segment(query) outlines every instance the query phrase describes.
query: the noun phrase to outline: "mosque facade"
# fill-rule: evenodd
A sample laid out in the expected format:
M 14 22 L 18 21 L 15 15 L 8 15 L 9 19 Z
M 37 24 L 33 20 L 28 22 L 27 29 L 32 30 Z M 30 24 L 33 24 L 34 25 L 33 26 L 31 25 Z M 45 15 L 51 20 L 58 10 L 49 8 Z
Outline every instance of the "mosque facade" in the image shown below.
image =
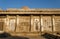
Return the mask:
M 20 9 L 14 8 L 10 8 L 6 10 L 0 10 L 0 31 L 8 32 L 9 33 L 13 35 L 24 35 L 22 36 L 27 35 L 27 36 L 30 35 L 35 35 L 33 36 L 38 35 L 39 35 L 43 33 L 59 33 L 60 31 L 60 9 L 49 9 L 43 8 L 45 9 L 39 8 L 32 8 L 24 7 L 22 8 L 18 8 Z

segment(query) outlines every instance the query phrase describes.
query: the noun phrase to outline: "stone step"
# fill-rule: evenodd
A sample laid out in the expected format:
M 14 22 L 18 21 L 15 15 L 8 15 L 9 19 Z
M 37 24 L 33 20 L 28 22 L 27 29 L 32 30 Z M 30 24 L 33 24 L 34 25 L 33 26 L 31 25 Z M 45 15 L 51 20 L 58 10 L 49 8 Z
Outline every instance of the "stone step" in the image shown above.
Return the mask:
M 31 36 L 27 38 L 32 39 L 46 39 L 44 37 L 40 36 L 35 36 L 33 37 Z

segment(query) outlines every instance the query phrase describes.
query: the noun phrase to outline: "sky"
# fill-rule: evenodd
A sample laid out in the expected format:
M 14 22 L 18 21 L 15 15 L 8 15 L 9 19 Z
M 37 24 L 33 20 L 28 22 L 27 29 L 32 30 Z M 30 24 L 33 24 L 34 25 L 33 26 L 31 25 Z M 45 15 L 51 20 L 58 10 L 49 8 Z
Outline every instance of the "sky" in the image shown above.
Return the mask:
M 60 0 L 0 0 L 0 8 L 4 9 L 4 10 L 8 8 L 20 8 L 24 6 L 28 6 L 30 8 L 60 8 Z

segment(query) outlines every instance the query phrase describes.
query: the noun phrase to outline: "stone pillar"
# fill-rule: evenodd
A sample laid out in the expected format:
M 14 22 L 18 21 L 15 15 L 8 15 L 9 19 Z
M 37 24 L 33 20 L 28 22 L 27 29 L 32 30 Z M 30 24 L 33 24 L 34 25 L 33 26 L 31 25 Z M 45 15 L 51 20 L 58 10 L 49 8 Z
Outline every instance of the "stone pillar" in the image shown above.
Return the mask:
M 43 23 L 42 14 L 41 17 L 41 32 L 43 32 Z
M 16 18 L 16 26 L 15 29 L 17 33 L 19 30 L 18 26 L 19 28 L 19 15 L 17 15 Z
M 6 22 L 5 31 L 8 32 L 9 30 L 8 31 L 9 21 L 9 16 L 7 14 Z
M 7 21 L 7 15 L 4 19 L 3 30 L 4 31 L 6 31 Z
M 55 32 L 55 23 L 54 16 L 56 15 L 53 15 L 52 18 L 52 32 Z
M 32 23 L 33 25 L 32 20 L 32 16 L 34 15 L 31 15 L 31 24 L 30 25 L 31 29 L 31 33 L 33 29 L 32 28 Z

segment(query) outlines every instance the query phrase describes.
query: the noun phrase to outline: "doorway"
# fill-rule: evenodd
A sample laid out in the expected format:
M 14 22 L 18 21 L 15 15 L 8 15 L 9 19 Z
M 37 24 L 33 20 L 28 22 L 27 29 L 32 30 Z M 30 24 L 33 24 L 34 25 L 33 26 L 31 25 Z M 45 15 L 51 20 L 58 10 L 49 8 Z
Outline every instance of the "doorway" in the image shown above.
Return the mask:
M 42 28 L 42 32 L 46 32 L 44 33 L 48 32 L 46 33 L 50 32 L 48 33 L 52 32 L 52 20 L 51 16 L 42 16 L 42 24 L 43 22 Z
M 14 32 L 15 32 L 16 28 L 16 16 L 7 16 L 7 28 L 6 26 L 7 30 L 7 31 Z
M 31 19 L 31 32 L 40 32 L 40 26 L 41 28 L 40 24 L 41 20 L 40 22 L 40 16 L 32 16 Z

